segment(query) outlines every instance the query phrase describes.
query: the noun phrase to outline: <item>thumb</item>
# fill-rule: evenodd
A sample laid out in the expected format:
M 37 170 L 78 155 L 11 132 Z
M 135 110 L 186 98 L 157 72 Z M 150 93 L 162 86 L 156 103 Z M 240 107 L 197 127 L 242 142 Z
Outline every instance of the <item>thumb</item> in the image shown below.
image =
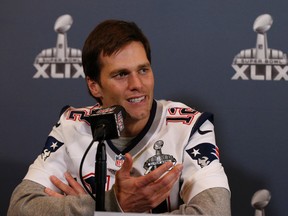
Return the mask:
M 130 172 L 132 168 L 133 163 L 132 156 L 128 153 L 126 153 L 125 156 L 125 160 L 120 170 L 117 171 L 116 175 L 121 178 L 130 177 Z

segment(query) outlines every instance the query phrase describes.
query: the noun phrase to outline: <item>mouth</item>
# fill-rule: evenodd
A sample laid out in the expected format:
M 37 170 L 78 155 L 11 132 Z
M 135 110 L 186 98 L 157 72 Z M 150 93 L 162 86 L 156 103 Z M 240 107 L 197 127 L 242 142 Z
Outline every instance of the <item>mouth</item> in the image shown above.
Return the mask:
M 133 103 L 138 103 L 142 102 L 145 98 L 145 96 L 141 96 L 143 97 L 132 98 L 128 99 L 128 102 Z

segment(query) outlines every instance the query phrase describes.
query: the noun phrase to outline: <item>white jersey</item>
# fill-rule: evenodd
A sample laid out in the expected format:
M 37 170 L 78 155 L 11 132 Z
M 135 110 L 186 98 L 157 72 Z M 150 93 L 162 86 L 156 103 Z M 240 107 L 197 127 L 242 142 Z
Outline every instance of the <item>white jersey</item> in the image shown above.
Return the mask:
M 133 167 L 131 175 L 136 176 L 141 176 L 151 171 L 168 160 L 174 163 L 182 163 L 184 166 L 179 181 L 175 183 L 170 195 L 162 207 L 161 212 L 171 211 L 178 208 L 180 204 L 189 202 L 192 198 L 203 190 L 215 187 L 221 187 L 229 189 L 227 178 L 223 168 L 219 160 L 219 152 L 215 140 L 213 121 L 213 116 L 208 113 L 201 113 L 189 107 L 184 104 L 170 101 L 159 100 L 153 102 L 150 118 L 147 124 L 137 137 L 133 138 L 123 151 L 118 150 L 111 140 L 106 141 L 107 163 L 107 175 L 106 190 L 110 190 L 114 183 L 116 171 L 120 169 L 123 159 L 122 155 L 128 152 L 133 156 Z M 84 153 L 92 140 L 91 128 L 89 123 L 88 118 L 92 111 L 100 107 L 95 107 L 75 108 L 69 107 L 61 116 L 59 121 L 53 128 L 47 139 L 44 149 L 31 166 L 25 178 L 41 184 L 54 190 L 59 191 L 49 180 L 50 175 L 55 175 L 65 183 L 64 172 L 68 171 L 80 184 L 79 174 L 79 166 Z M 82 174 L 85 181 L 90 187 L 93 192 L 95 192 L 95 157 L 98 142 L 95 142 L 87 155 L 83 168 Z

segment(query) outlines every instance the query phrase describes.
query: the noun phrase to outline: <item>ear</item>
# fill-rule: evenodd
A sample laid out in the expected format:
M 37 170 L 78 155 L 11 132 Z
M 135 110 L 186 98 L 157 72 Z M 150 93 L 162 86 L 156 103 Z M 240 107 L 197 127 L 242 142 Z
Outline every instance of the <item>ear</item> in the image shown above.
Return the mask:
M 86 79 L 87 85 L 92 95 L 97 98 L 101 98 L 102 94 L 101 87 L 98 82 L 97 82 L 89 77 L 86 77 Z

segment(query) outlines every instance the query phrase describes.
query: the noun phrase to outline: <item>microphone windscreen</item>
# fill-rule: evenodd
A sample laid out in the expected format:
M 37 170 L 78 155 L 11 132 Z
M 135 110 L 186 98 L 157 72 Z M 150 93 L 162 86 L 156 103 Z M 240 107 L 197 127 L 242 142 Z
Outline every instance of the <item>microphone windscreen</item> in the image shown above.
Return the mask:
M 96 141 L 112 139 L 115 139 L 119 137 L 121 132 L 124 128 L 124 118 L 126 117 L 126 113 L 125 109 L 121 106 L 120 105 L 116 105 L 111 107 L 106 108 L 98 109 L 89 116 L 89 120 L 92 132 L 93 138 Z

